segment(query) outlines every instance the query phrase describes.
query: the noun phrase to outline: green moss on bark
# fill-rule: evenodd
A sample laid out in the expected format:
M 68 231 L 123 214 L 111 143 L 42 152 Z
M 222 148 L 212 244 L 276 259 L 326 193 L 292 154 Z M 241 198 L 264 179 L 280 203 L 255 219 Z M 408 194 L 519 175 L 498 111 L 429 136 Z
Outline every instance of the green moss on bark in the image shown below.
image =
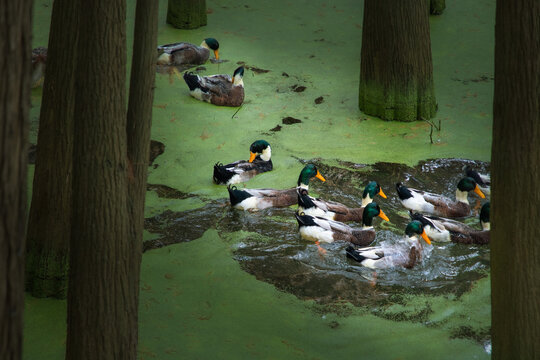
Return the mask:
M 378 117 L 385 120 L 407 121 L 407 122 L 425 119 L 429 119 L 435 116 L 437 109 L 436 99 L 435 98 L 433 84 L 429 85 L 424 89 L 421 89 L 417 86 L 406 86 L 399 89 L 395 87 L 386 88 L 373 82 L 367 83 L 361 81 L 359 96 L 359 108 L 366 114 Z
M 203 26 L 207 24 L 206 4 L 206 0 L 168 0 L 167 22 L 173 26 L 180 29 L 194 29 Z
M 46 297 L 65 298 L 67 293 L 68 263 L 68 255 L 65 251 L 42 253 L 44 252 L 30 251 L 27 252 L 26 265 L 26 288 L 33 297 Z

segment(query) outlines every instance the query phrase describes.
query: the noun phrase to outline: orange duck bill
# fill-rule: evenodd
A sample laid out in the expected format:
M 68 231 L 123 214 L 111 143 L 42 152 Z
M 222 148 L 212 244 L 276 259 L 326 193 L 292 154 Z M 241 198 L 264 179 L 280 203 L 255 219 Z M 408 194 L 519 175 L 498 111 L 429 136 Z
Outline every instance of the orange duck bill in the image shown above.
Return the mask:
M 421 235 L 422 237 L 426 242 L 427 243 L 430 245 L 431 245 L 431 242 L 425 231 L 424 229 Z
M 250 157 L 249 162 L 252 163 L 256 157 L 257 155 L 256 153 L 250 152 Z
M 324 182 L 326 181 L 324 177 L 322 176 L 318 170 L 317 169 L 317 174 L 314 176 Z

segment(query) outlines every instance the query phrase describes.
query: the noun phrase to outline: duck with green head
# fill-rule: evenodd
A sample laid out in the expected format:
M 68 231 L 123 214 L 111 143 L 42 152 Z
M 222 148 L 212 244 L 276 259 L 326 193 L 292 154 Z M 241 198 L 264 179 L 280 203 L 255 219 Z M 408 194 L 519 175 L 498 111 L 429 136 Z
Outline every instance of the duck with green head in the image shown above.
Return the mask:
M 490 203 L 486 202 L 481 208 L 479 216 L 480 224 L 483 230 L 478 230 L 461 222 L 454 220 L 435 216 L 425 215 L 418 213 L 411 214 L 411 219 L 421 221 L 427 234 L 432 240 L 442 242 L 450 242 L 466 244 L 489 244 L 490 240 Z
M 297 187 L 283 190 L 271 189 L 238 189 L 234 186 L 228 186 L 230 201 L 232 207 L 245 210 L 259 210 L 272 207 L 287 207 L 298 203 Z M 298 188 L 308 189 L 310 180 L 315 177 L 324 182 L 325 180 L 314 164 L 307 164 L 300 173 L 297 184 Z
M 427 244 L 431 245 L 431 242 L 425 231 L 421 222 L 414 220 L 407 225 L 405 230 L 406 238 L 406 246 L 383 247 L 381 246 L 356 249 L 350 245 L 346 250 L 346 256 L 359 262 L 363 266 L 375 269 L 381 269 L 399 266 L 411 269 L 418 263 L 422 261 L 422 253 L 423 247 L 422 243 L 419 239 L 419 235 Z
M 373 224 L 373 219 L 377 216 L 388 222 L 388 218 L 376 203 L 372 202 L 364 206 L 362 221 L 362 228 L 358 230 L 338 221 L 330 220 L 326 218 L 309 215 L 298 211 L 295 214 L 299 227 L 299 231 L 302 238 L 307 240 L 314 241 L 318 246 L 320 242 L 329 243 L 340 240 L 349 242 L 359 246 L 366 246 L 370 244 L 374 241 L 376 233 Z M 306 191 L 302 189 L 298 191 Z
M 464 169 L 465 171 L 465 175 L 475 180 L 479 187 L 482 192 L 487 195 L 490 195 L 490 183 L 491 183 L 489 174 L 482 174 L 477 171 L 470 166 L 468 164 Z
M 258 174 L 273 170 L 273 165 L 271 159 L 271 148 L 269 143 L 264 140 L 257 140 L 250 145 L 250 157 L 248 161 L 244 160 L 239 160 L 226 165 L 217 162 L 214 166 L 213 179 L 216 184 L 222 184 L 229 185 L 247 181 Z
M 469 216 L 471 209 L 468 200 L 468 192 L 473 191 L 482 198 L 486 197 L 479 188 L 473 178 L 465 177 L 458 182 L 456 192 L 456 199 L 455 201 L 447 197 L 440 195 L 414 189 L 407 187 L 401 183 L 396 183 L 396 189 L 400 200 L 404 207 L 410 210 L 450 218 L 457 218 Z
M 157 65 L 173 65 L 177 66 L 184 65 L 200 65 L 206 63 L 210 55 L 210 51 L 213 51 L 216 60 L 219 60 L 219 42 L 213 38 L 207 38 L 202 41 L 200 46 L 185 42 L 174 43 L 170 44 L 161 45 L 157 47 L 158 55 Z
M 379 184 L 375 181 L 370 181 L 366 186 L 363 193 L 362 202 L 362 206 L 358 208 L 350 208 L 338 202 L 328 201 L 312 197 L 305 192 L 299 194 L 298 205 L 299 203 L 299 212 L 303 212 L 307 215 L 316 216 L 343 222 L 351 221 L 362 222 L 363 212 L 366 205 L 372 202 L 375 195 L 379 195 L 384 198 L 386 197 Z
M 227 74 L 220 74 L 208 76 L 201 76 L 188 71 L 184 73 L 183 78 L 189 88 L 190 95 L 196 99 L 216 105 L 223 106 L 237 107 L 243 104 L 244 96 L 244 85 L 243 81 L 244 67 L 240 66 L 234 72 L 232 77 Z

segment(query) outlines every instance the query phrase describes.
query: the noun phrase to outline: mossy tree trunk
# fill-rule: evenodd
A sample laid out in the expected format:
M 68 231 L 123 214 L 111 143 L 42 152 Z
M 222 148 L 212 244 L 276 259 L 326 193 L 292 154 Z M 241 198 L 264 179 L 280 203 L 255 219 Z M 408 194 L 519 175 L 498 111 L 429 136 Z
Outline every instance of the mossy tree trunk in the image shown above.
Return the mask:
M 435 117 L 437 106 L 434 91 L 432 61 L 430 39 L 428 3 L 426 1 L 406 0 L 395 1 L 389 0 L 366 0 L 364 10 L 359 97 L 359 107 L 366 114 L 376 116 L 386 120 L 412 121 Z
M 430 14 L 435 15 L 441 15 L 443 12 L 446 6 L 445 4 L 445 0 L 430 0 Z
M 0 358 L 7 360 L 22 360 L 24 292 L 24 258 L 27 203 L 28 126 L 29 120 L 31 77 L 32 0 L 13 1 L 7 0 L 0 0 L 0 65 L 0 117 L 1 121 L 0 132 Z
M 168 3 L 167 18 L 167 22 L 173 26 L 180 29 L 193 29 L 198 28 L 207 24 L 206 0 L 169 0 Z
M 67 290 L 68 257 L 71 222 L 72 151 L 73 147 L 74 74 L 76 70 L 76 51 L 78 14 L 76 1 L 66 0 L 56 0 L 53 4 L 48 50 L 47 73 L 44 84 L 38 137 L 37 158 L 35 168 L 32 199 L 29 216 L 27 243 L 26 288 L 34 297 L 51 297 L 65 298 Z
M 138 330 L 137 313 L 139 294 L 139 281 L 144 225 L 144 209 L 150 149 L 150 138 L 155 75 L 155 66 L 157 59 L 157 54 L 155 50 L 157 45 L 158 2 L 154 0 L 137 0 L 134 35 L 135 41 L 133 47 L 133 51 L 128 109 L 127 114 L 127 150 L 129 166 L 128 187 L 128 209 L 130 217 L 129 236 L 131 243 L 130 287 L 131 299 L 135 317 L 130 317 L 133 329 Z M 137 333 L 135 331 L 133 340 L 137 342 Z
M 74 127 L 73 190 L 72 226 L 71 231 L 67 321 L 66 359 L 80 360 L 91 359 L 136 359 L 136 334 L 131 317 L 136 317 L 130 285 L 133 240 L 129 238 L 129 217 L 127 201 L 127 178 L 128 174 L 126 120 L 126 0 L 97 0 L 92 2 L 79 1 L 80 19 L 79 23 L 78 64 L 76 75 L 76 91 Z
M 492 295 L 492 329 L 493 359 L 538 359 L 540 352 L 540 247 L 537 218 L 540 213 L 540 147 L 538 143 L 540 136 L 540 30 L 540 2 L 536 0 L 498 0 L 496 10 L 495 43 L 495 79 L 493 121 L 492 171 L 492 234 L 491 253 Z
M 150 141 L 150 134 L 156 54 L 158 2 L 151 0 L 137 0 L 133 57 L 128 109 L 126 113 L 125 101 L 126 39 L 125 35 L 126 5 L 125 0 L 108 1 L 101 0 L 88 5 L 84 2 L 80 2 L 81 20 L 79 24 L 80 36 L 78 50 L 80 62 L 76 73 L 76 92 L 74 134 L 73 197 L 68 300 L 68 327 L 66 359 L 136 359 L 138 338 L 138 301 L 145 193 Z M 100 14 L 112 14 L 104 20 Z

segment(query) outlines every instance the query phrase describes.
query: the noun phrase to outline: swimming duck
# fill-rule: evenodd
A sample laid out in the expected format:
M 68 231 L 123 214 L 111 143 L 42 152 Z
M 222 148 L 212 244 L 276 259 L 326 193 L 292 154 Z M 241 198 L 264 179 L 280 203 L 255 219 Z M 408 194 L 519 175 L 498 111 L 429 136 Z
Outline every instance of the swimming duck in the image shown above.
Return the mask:
M 189 43 L 183 42 L 161 45 L 157 47 L 158 53 L 157 65 L 197 65 L 204 64 L 208 59 L 210 55 L 210 50 L 213 50 L 216 61 L 219 60 L 219 44 L 217 40 L 213 38 L 205 38 L 200 46 Z
M 435 241 L 447 242 L 451 241 L 455 243 L 470 244 L 488 244 L 490 241 L 490 203 L 488 202 L 482 206 L 479 217 L 482 230 L 478 230 L 471 227 L 458 221 L 434 216 L 424 215 L 417 213 L 411 214 L 411 219 L 421 221 L 428 236 Z
M 231 206 L 245 210 L 259 210 L 271 207 L 287 207 L 298 203 L 297 188 L 281 190 L 271 189 L 245 189 L 241 190 L 236 188 L 236 186 L 227 186 L 230 199 Z M 302 170 L 299 176 L 297 186 L 307 190 L 309 187 L 309 182 L 311 178 L 315 177 L 324 182 L 324 178 L 313 164 L 307 164 Z
M 191 96 L 199 100 L 211 103 L 215 105 L 236 107 L 242 105 L 244 98 L 244 86 L 243 82 L 244 68 L 241 66 L 235 70 L 232 79 L 229 75 L 223 74 L 202 77 L 190 72 L 185 72 L 183 77 L 189 88 Z
M 373 218 L 377 216 L 381 217 L 384 221 L 389 221 L 388 218 L 376 203 L 372 202 L 364 206 L 362 222 L 362 229 L 355 229 L 341 222 L 315 216 L 308 215 L 302 212 L 296 212 L 295 215 L 299 226 L 299 230 L 301 237 L 307 240 L 315 241 L 317 245 L 321 242 L 331 243 L 337 240 L 344 240 L 360 246 L 366 246 L 372 243 L 375 238 L 375 230 L 372 224 Z
M 216 184 L 224 184 L 229 185 L 247 181 L 258 174 L 272 170 L 273 166 L 271 159 L 271 148 L 269 143 L 264 140 L 257 140 L 250 145 L 250 158 L 248 161 L 244 160 L 239 160 L 229 164 L 225 165 L 219 162 L 214 165 L 213 179 Z
M 456 218 L 468 216 L 471 209 L 467 197 L 469 191 L 473 191 L 482 198 L 486 197 L 479 188 L 475 181 L 469 177 L 465 177 L 458 182 L 456 193 L 456 202 L 444 196 L 418 190 L 412 188 L 408 188 L 401 183 L 396 183 L 396 189 L 401 202 L 405 208 L 415 211 L 451 218 Z
M 299 207 L 299 211 L 309 215 L 321 217 L 342 222 L 351 221 L 361 222 L 364 209 L 367 204 L 371 203 L 375 195 L 379 195 L 386 199 L 386 197 L 379 184 L 375 181 L 370 181 L 364 190 L 362 200 L 362 207 L 358 208 L 350 208 L 338 202 L 328 201 L 323 200 L 309 196 L 306 191 L 299 193 L 299 197 L 298 201 Z
M 31 60 L 32 64 L 32 88 L 39 87 L 43 82 L 47 58 L 47 48 L 43 47 L 37 47 L 32 50 L 32 56 Z
M 481 174 L 476 171 L 469 166 L 465 167 L 465 175 L 475 180 L 482 192 L 487 195 L 490 195 L 490 175 L 486 174 Z
M 415 220 L 409 223 L 405 230 L 407 243 L 404 247 L 399 244 L 390 248 L 380 246 L 356 249 L 350 245 L 346 250 L 347 257 L 351 258 L 359 262 L 363 266 L 375 269 L 380 269 L 401 266 L 409 269 L 413 267 L 422 260 L 422 253 L 423 247 L 418 237 L 419 234 L 426 243 L 431 244 L 431 242 L 425 231 L 421 222 Z

